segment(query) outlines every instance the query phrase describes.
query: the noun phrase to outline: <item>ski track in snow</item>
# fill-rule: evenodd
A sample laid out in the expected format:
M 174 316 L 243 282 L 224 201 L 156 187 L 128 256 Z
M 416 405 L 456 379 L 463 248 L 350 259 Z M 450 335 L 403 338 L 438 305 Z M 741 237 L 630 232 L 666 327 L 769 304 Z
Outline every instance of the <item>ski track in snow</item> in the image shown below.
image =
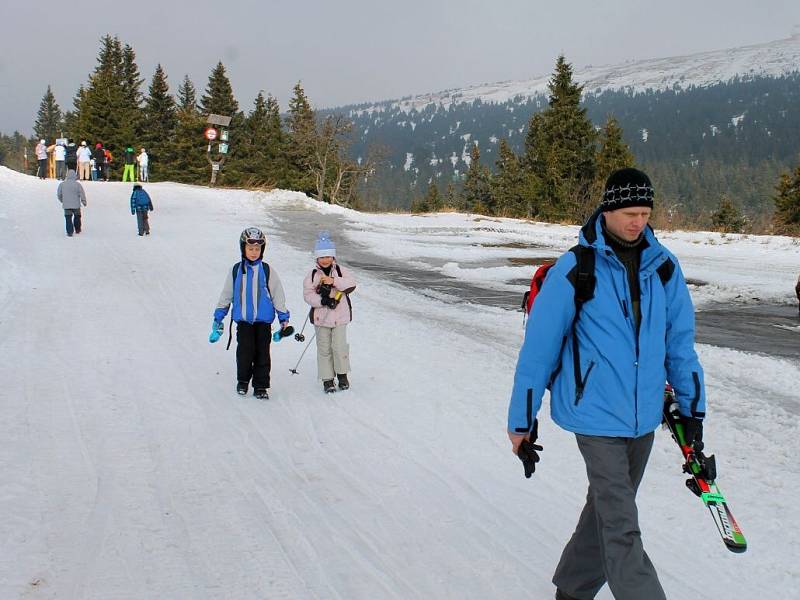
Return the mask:
M 295 375 L 288 374 L 304 347 L 290 339 L 272 345 L 272 386 L 268 402 L 235 395 L 235 341 L 226 353 L 227 334 L 213 347 L 206 342 L 212 313 L 223 279 L 238 254 L 238 233 L 249 224 L 264 226 L 270 238 L 266 256 L 283 282 L 298 331 L 305 313 L 300 284 L 313 259 L 284 243 L 292 228 L 276 231 L 270 203 L 295 202 L 296 197 L 153 183 L 152 237 L 138 238 L 128 207 L 129 185 L 88 183 L 84 234 L 67 240 L 52 180 L 43 182 L 0 169 L 0 323 L 5 334 L 0 343 L 4 443 L 0 445 L 0 540 L 0 598 L 285 598 L 289 599 L 454 598 L 552 597 L 552 571 L 577 519 L 585 492 L 584 468 L 573 439 L 541 413 L 542 460 L 533 479 L 526 481 L 504 435 L 506 405 L 521 335 L 519 314 L 485 307 L 446 304 L 359 271 L 353 322 L 349 329 L 354 387 L 329 397 L 322 394 L 311 347 Z M 717 595 L 743 600 L 798 587 L 800 575 L 793 556 L 799 475 L 795 457 L 800 373 L 792 362 L 701 346 L 711 410 L 706 437 L 720 464 L 719 482 L 751 544 L 747 554 L 735 557 L 725 550 L 703 505 L 685 489 L 678 450 L 659 432 L 639 500 L 645 544 L 669 596 L 699 597 L 705 581 L 713 581 Z M 367 215 L 364 228 L 387 232 L 403 217 Z M 725 272 L 741 271 L 753 260 L 743 251 L 740 266 L 729 257 Z M 693 268 L 707 270 L 698 247 L 689 258 Z M 735 288 L 735 281 L 721 280 L 712 285 Z M 686 544 L 691 546 L 692 569 L 687 569 Z M 612 598 L 605 588 L 597 600 Z

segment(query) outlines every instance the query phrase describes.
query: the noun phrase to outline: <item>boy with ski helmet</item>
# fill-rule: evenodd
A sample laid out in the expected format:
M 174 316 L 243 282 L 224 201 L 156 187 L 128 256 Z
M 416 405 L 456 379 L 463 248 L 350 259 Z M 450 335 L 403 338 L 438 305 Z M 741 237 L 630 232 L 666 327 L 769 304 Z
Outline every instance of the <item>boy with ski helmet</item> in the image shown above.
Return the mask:
M 286 307 L 284 290 L 277 274 L 263 259 L 267 242 L 264 232 L 255 227 L 249 227 L 241 233 L 239 241 L 241 260 L 228 270 L 213 318 L 212 331 L 208 341 L 215 343 L 221 336 L 223 329 L 223 321 L 233 303 L 232 318 L 237 324 L 237 393 L 246 396 L 251 379 L 256 398 L 268 399 L 271 363 L 270 357 L 271 327 L 276 315 L 282 330 L 287 327 L 291 315 Z
M 335 245 L 327 231 L 319 232 L 314 248 L 315 266 L 303 282 L 304 300 L 311 306 L 309 319 L 315 327 L 317 354 L 318 377 L 323 383 L 324 393 L 333 393 L 337 390 L 333 380 L 336 375 L 339 390 L 349 389 L 350 383 L 347 376 L 350 370 L 349 351 L 346 335 L 347 324 L 352 320 L 352 306 L 349 296 L 355 289 L 357 283 L 347 268 L 337 263 Z

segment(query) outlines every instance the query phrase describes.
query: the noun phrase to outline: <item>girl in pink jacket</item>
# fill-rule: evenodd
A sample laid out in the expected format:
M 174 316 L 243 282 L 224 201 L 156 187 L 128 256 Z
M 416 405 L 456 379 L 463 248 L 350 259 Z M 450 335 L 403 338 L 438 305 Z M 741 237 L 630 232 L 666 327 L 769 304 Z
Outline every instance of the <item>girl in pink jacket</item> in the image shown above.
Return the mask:
M 353 292 L 356 286 L 355 280 L 347 269 L 337 263 L 335 245 L 327 231 L 319 232 L 314 248 L 316 263 L 313 269 L 304 279 L 304 299 L 311 307 L 309 319 L 316 329 L 318 378 L 322 381 L 325 393 L 335 393 L 334 374 L 337 378 L 339 390 L 349 389 L 348 373 L 350 369 L 349 360 L 349 348 L 346 337 L 346 326 L 352 319 L 352 307 L 349 294 Z

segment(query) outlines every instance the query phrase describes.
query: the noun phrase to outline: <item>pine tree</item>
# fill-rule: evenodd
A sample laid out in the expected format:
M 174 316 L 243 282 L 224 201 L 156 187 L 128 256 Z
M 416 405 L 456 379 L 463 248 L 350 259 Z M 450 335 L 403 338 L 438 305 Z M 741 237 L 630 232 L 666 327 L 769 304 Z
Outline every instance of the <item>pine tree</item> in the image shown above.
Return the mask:
M 220 172 L 220 176 L 224 176 L 224 182 L 228 184 L 234 184 L 241 181 L 241 170 L 238 161 L 242 154 L 239 145 L 243 134 L 244 116 L 240 111 L 224 66 L 220 60 L 209 76 L 205 93 L 200 99 L 200 111 L 206 117 L 211 114 L 215 114 L 232 117 L 229 127 L 228 153 L 224 157 L 224 170 Z M 211 154 L 216 156 L 216 152 Z
M 144 80 L 140 75 L 138 67 L 135 61 L 135 53 L 131 46 L 126 44 L 123 49 L 121 57 L 120 78 L 122 97 L 120 120 L 120 128 L 118 132 L 119 137 L 123 139 L 125 144 L 135 146 L 141 139 L 143 131 L 143 119 L 141 86 Z
M 428 192 L 425 196 L 425 204 L 429 212 L 439 212 L 442 208 L 442 198 L 439 194 L 439 189 L 436 185 L 435 181 L 432 180 L 428 185 Z
M 56 102 L 50 86 L 48 85 L 47 89 L 41 101 L 34 127 L 34 134 L 37 139 L 45 139 L 47 144 L 52 144 L 57 137 L 61 137 L 62 129 L 62 117 L 60 108 Z
M 636 167 L 636 162 L 632 152 L 623 139 L 623 132 L 617 121 L 613 116 L 609 115 L 600 137 L 600 144 L 596 161 L 596 168 L 597 180 L 604 182 L 613 171 L 628 167 Z
M 594 204 L 591 199 L 591 185 L 595 178 L 595 132 L 591 122 L 586 115 L 586 109 L 580 107 L 582 86 L 573 83 L 571 66 L 561 54 L 557 61 L 555 71 L 548 84 L 550 93 L 548 109 L 531 117 L 525 143 L 525 154 L 522 161 L 524 168 L 536 177 L 539 197 L 537 204 L 543 217 L 553 220 L 579 221 L 589 206 Z
M 106 35 L 101 40 L 101 47 L 94 72 L 90 77 L 79 104 L 76 103 L 77 118 L 75 122 L 75 129 L 70 132 L 76 141 L 84 140 L 88 143 L 99 141 L 115 152 L 119 152 L 127 141 L 121 131 L 125 114 L 125 101 L 122 80 L 122 46 L 119 38 Z
M 719 205 L 716 211 L 713 212 L 711 216 L 712 225 L 716 231 L 728 233 L 741 233 L 746 224 L 746 220 L 738 209 L 727 195 L 723 194 L 720 199 Z
M 86 93 L 84 86 L 81 85 L 73 98 L 73 110 L 67 111 L 64 115 L 64 129 L 66 134 L 69 138 L 74 140 L 80 137 L 79 132 L 85 129 L 85 115 L 86 111 L 84 110 Z
M 471 159 L 464 186 L 464 200 L 467 211 L 483 214 L 492 214 L 493 206 L 493 200 L 491 191 L 490 176 L 488 168 L 480 163 L 480 152 L 477 143 L 473 143 L 470 155 Z
M 202 97 L 200 102 L 201 112 L 206 115 L 211 114 L 215 114 L 232 117 L 239 112 L 239 107 L 233 93 L 232 87 L 224 66 L 222 62 L 218 62 L 216 66 L 212 71 L 209 77 L 205 93 Z
M 493 200 L 493 204 L 496 208 L 497 213 L 506 216 L 526 216 L 529 212 L 527 199 L 525 195 L 525 174 L 521 168 L 518 159 L 508 143 L 507 139 L 503 138 L 500 142 L 498 158 L 495 163 L 497 169 L 491 179 L 491 189 Z
M 617 121 L 613 116 L 609 115 L 600 136 L 599 145 L 596 161 L 596 173 L 591 195 L 592 203 L 586 205 L 586 210 L 580 217 L 586 218 L 599 203 L 605 182 L 611 173 L 619 169 L 636 166 L 636 162 L 632 152 L 623 139 L 623 132 Z
M 187 74 L 177 92 L 178 104 L 176 115 L 177 119 L 173 157 L 168 161 L 169 171 L 164 177 L 174 181 L 197 184 L 208 183 L 210 173 L 207 158 L 207 143 L 203 136 L 203 132 L 205 128 L 205 120 L 200 114 L 197 106 L 195 88 Z
M 198 108 L 196 98 L 196 91 L 194 86 L 188 75 L 185 75 L 183 82 L 179 87 L 177 95 L 178 101 L 177 108 L 182 111 L 198 112 Z
M 176 114 L 175 100 L 169 93 L 167 78 L 162 66 L 158 63 L 150 85 L 143 112 L 141 144 L 146 148 L 149 158 L 149 177 L 154 180 L 160 180 L 173 171 L 170 164 L 175 159 L 175 137 L 178 120 Z
M 412 199 L 411 208 L 411 213 L 425 213 L 430 211 L 429 205 L 427 199 L 427 195 L 424 197 L 416 197 Z
M 454 185 L 452 181 L 448 181 L 447 190 L 444 199 L 444 207 L 452 209 L 456 209 L 459 205 L 460 201 Z
M 243 133 L 239 137 L 239 149 L 241 157 L 239 164 L 239 172 L 244 183 L 249 186 L 263 185 L 267 181 L 266 168 L 267 124 L 267 104 L 262 91 L 259 92 L 254 102 L 254 108 L 245 119 L 243 127 Z
M 793 173 L 784 173 L 781 177 L 776 189 L 777 193 L 774 198 L 775 206 L 773 221 L 777 234 L 800 235 L 800 166 L 798 166 Z
M 282 127 L 280 112 L 280 107 L 277 100 L 270 94 L 267 98 L 264 131 L 266 145 L 264 155 L 266 163 L 266 171 L 268 180 L 273 182 L 278 187 L 289 187 L 289 168 L 287 160 L 286 137 Z
M 289 143 L 287 155 L 291 188 L 309 194 L 316 192 L 314 179 L 311 169 L 317 136 L 316 127 L 316 116 L 307 98 L 300 82 L 293 87 L 294 94 L 289 103 L 289 109 L 286 121 L 288 132 Z

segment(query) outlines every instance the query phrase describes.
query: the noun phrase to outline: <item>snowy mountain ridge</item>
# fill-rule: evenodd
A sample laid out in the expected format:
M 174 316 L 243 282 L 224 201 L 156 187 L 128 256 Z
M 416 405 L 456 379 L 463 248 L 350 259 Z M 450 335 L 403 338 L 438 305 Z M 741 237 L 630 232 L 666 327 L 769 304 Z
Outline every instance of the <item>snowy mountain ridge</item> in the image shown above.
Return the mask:
M 684 89 L 694 86 L 706 86 L 729 81 L 737 77 L 770 76 L 775 77 L 797 71 L 800 64 L 800 31 L 795 31 L 789 38 L 764 43 L 680 56 L 631 61 L 622 64 L 597 66 L 589 65 L 574 69 L 574 79 L 583 84 L 585 93 L 624 89 L 633 92 L 679 88 Z M 471 103 L 477 100 L 486 103 L 502 103 L 517 98 L 528 98 L 547 93 L 547 86 L 551 73 L 530 79 L 480 84 L 359 106 L 352 114 L 372 113 L 398 109 L 404 112 L 420 111 L 430 105 L 448 107 L 453 104 Z

